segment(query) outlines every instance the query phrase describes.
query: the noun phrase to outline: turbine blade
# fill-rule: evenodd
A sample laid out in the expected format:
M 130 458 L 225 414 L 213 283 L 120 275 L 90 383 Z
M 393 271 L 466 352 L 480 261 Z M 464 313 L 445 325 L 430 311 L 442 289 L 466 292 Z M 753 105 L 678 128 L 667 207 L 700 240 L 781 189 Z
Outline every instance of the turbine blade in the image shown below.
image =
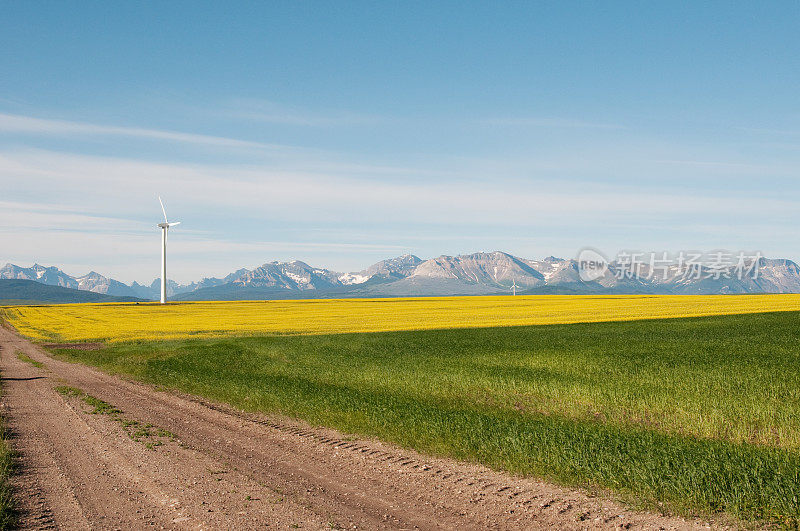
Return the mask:
M 167 224 L 169 225 L 167 226 L 172 227 L 180 224 L 182 222 L 172 222 Z
M 164 215 L 165 223 L 169 223 L 167 219 L 167 217 L 163 203 L 163 202 L 160 196 L 158 196 L 161 207 L 163 215 Z

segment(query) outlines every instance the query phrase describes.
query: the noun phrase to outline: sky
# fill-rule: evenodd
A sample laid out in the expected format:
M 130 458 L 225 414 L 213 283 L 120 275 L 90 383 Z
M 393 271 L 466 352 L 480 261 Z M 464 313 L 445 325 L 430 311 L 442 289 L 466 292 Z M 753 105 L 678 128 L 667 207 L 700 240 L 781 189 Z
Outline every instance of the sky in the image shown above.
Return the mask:
M 381 259 L 411 253 L 423 258 L 500 249 L 525 258 L 573 257 L 587 245 L 611 255 L 620 250 L 665 251 L 729 249 L 800 261 L 797 233 L 800 210 L 800 2 L 356 2 L 98 2 L 39 2 L 4 2 L 0 32 L 0 262 L 55 265 L 76 276 L 93 270 L 123 281 L 149 282 L 160 274 L 160 194 L 171 220 L 183 222 L 169 233 L 169 276 L 183 283 L 277 260 L 297 260 L 340 271 L 357 271 Z

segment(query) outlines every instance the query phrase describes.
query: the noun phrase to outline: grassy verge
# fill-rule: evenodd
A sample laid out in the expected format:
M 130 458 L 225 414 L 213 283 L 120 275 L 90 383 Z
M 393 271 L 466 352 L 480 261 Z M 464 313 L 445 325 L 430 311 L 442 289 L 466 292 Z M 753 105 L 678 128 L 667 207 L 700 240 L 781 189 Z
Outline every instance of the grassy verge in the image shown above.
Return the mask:
M 109 403 L 87 394 L 80 389 L 69 386 L 59 386 L 54 389 L 64 396 L 78 398 L 93 409 L 90 414 L 108 415 L 111 419 L 120 424 L 127 435 L 135 441 L 143 443 L 148 449 L 152 449 L 163 444 L 164 440 L 173 440 L 175 436 L 170 432 L 147 423 L 144 424 L 138 421 L 126 418 L 122 414 L 123 412 Z
M 0 529 L 9 529 L 14 528 L 17 521 L 12 488 L 10 484 L 10 480 L 14 470 L 14 455 L 9 440 L 9 436 L 5 424 L 4 419 L 0 418 Z
M 376 437 L 427 452 L 485 464 L 516 473 L 546 478 L 563 484 L 611 490 L 654 507 L 663 507 L 686 514 L 726 512 L 745 519 L 764 519 L 796 527 L 800 513 L 800 350 L 800 315 L 793 313 L 769 314 L 612 323 L 288 337 L 262 337 L 117 344 L 97 351 L 65 350 L 58 355 L 252 410 L 283 413 L 350 432 Z
M 30 364 L 38 368 L 45 368 L 44 364 L 31 358 L 22 352 L 17 352 L 17 356 L 20 360 Z

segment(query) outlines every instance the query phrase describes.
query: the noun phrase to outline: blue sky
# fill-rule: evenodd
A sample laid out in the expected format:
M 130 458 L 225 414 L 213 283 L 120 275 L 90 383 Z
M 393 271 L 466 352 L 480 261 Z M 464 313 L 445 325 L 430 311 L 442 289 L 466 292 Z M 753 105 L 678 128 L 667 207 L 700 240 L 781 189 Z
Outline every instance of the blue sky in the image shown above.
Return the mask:
M 76 275 L 92 269 L 125 281 L 150 281 L 159 271 L 158 192 L 172 217 L 184 222 L 170 237 L 170 277 L 185 282 L 271 261 L 296 259 L 339 270 L 358 270 L 382 258 L 412 252 L 422 257 L 498 249 L 534 259 L 552 254 L 570 257 L 586 245 L 614 254 L 619 250 L 758 250 L 769 256 L 800 259 L 796 235 L 800 186 L 800 5 L 796 2 L 538 2 L 255 2 L 251 3 L 61 2 L 7 2 L 0 25 L 0 261 L 54 264 Z

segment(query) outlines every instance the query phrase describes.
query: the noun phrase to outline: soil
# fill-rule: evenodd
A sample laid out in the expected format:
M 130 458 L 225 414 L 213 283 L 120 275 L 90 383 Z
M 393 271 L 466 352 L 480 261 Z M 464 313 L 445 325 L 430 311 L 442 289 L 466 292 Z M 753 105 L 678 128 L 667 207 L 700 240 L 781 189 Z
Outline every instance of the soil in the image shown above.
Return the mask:
M 22 528 L 107 529 L 225 529 L 276 528 L 457 529 L 622 528 L 673 529 L 709 527 L 710 523 L 634 510 L 607 497 L 496 472 L 481 466 L 427 456 L 373 440 L 364 440 L 278 416 L 249 414 L 221 405 L 136 383 L 81 365 L 55 360 L 42 349 L 6 329 L 0 327 L 0 370 L 2 374 L 2 414 L 12 432 L 12 445 L 19 454 L 19 473 L 13 478 Z M 73 386 L 122 410 L 119 415 L 97 413 L 79 397 L 62 395 L 54 389 L 59 386 Z M 18 351 L 46 365 L 40 369 L 17 358 Z M 153 426 L 148 435 L 135 434 L 136 426 Z

